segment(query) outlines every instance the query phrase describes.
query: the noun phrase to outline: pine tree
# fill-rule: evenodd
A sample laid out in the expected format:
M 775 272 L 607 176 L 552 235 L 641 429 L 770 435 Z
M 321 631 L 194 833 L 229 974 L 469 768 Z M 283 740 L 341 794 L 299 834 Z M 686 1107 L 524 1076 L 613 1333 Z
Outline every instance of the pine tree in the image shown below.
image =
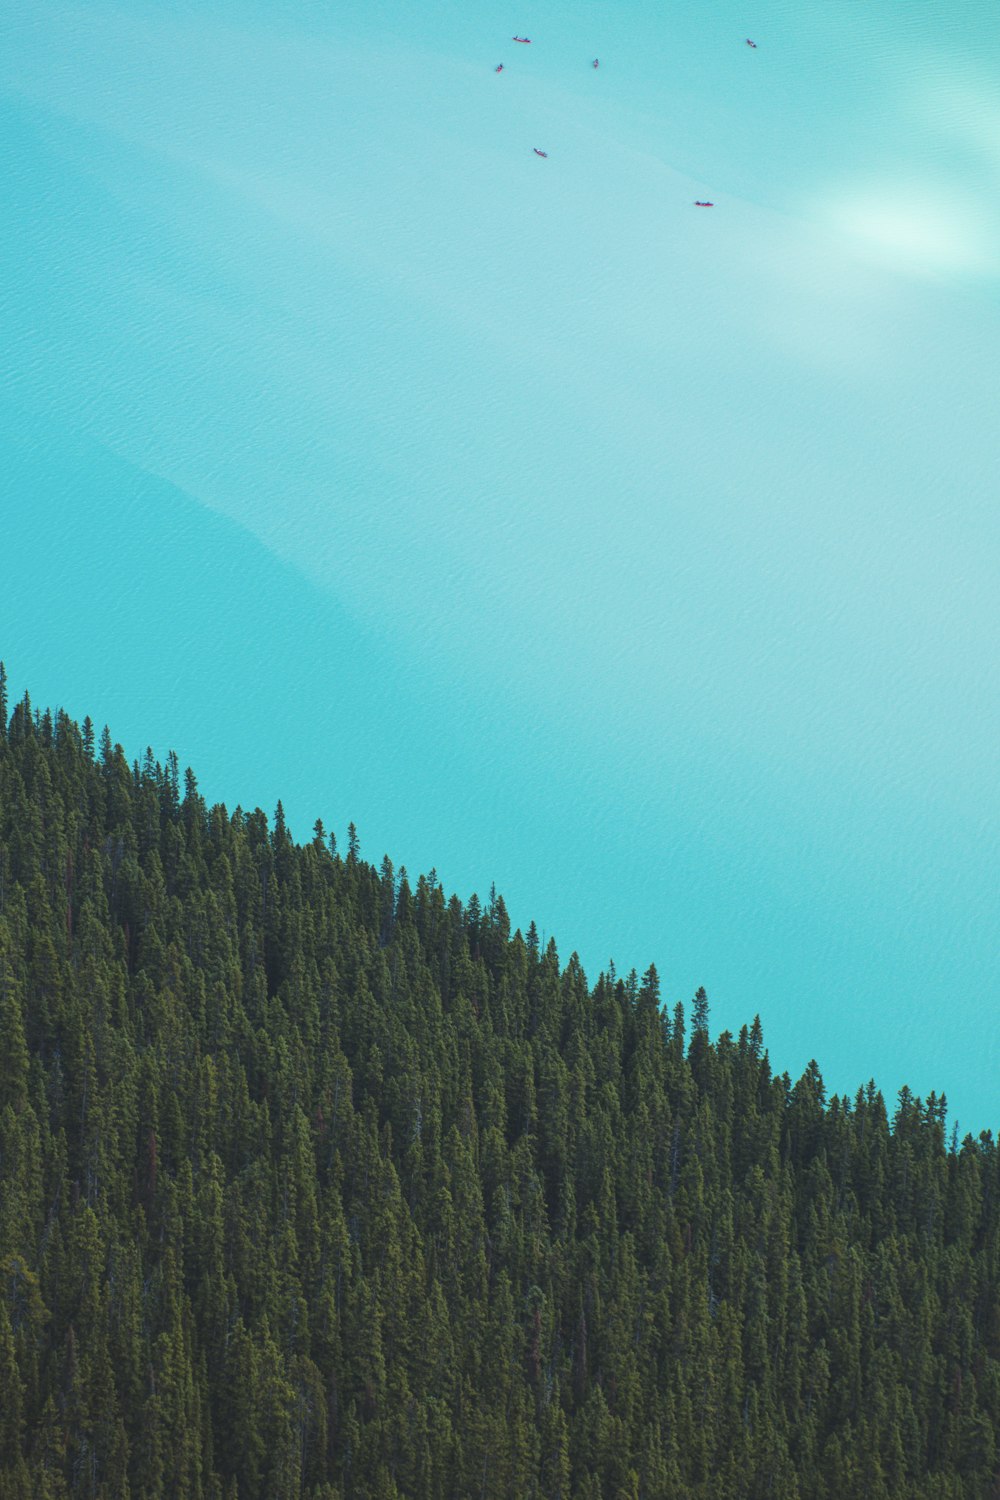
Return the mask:
M 29 1057 L 23 1018 L 20 987 L 16 977 L 13 956 L 13 944 L 8 923 L 0 915 L 0 1110 L 10 1107 L 17 1116 L 25 1109 L 28 1097 Z

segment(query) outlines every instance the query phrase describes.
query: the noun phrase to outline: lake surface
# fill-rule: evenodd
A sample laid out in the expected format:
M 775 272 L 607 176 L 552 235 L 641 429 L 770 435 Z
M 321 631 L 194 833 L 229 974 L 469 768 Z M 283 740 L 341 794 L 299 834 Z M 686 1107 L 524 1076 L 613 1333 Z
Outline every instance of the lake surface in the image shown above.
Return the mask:
M 300 838 L 318 814 L 341 835 L 353 817 L 367 857 L 437 870 L 448 889 L 504 892 L 515 923 L 535 920 L 588 968 L 659 965 L 670 1002 L 706 985 L 717 1030 L 761 1015 L 775 1064 L 796 1076 L 815 1055 L 831 1088 L 945 1089 L 963 1129 L 999 1125 L 998 1056 L 998 365 L 1000 361 L 1000 37 L 986 5 L 745 4 L 456 3 L 65 5 L 9 0 L 0 23 L 0 443 L 3 453 L 0 643 L 16 688 L 110 724 L 130 755 L 175 747 L 211 799 L 285 807 Z

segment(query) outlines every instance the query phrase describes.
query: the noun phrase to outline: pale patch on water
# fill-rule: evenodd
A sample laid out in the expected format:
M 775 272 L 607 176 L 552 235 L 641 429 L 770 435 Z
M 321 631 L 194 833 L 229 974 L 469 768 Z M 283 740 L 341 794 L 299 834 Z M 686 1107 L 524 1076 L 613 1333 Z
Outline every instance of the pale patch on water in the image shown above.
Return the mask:
M 908 184 L 884 178 L 833 190 L 820 210 L 833 228 L 854 239 L 883 263 L 906 273 L 996 275 L 1000 267 L 1000 257 L 992 224 L 968 192 L 956 191 L 946 183 L 927 183 L 924 179 Z

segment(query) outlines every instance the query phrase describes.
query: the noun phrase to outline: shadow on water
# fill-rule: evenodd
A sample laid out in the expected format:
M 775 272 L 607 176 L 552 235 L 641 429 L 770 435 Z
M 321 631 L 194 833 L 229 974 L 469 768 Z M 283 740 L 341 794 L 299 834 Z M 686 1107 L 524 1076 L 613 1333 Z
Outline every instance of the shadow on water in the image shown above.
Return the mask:
M 295 761 L 295 779 L 315 788 L 326 805 L 313 810 L 327 816 L 365 797 L 364 782 L 370 776 L 372 737 L 392 715 L 405 716 L 403 691 L 391 661 L 333 602 L 241 528 L 86 438 L 34 428 L 31 420 L 5 404 L 0 407 L 0 444 L 9 499 L 4 527 L 2 646 L 15 685 L 28 686 L 40 701 L 64 702 L 71 713 L 105 716 L 131 757 L 150 739 L 160 757 L 170 745 L 196 762 L 208 794 L 272 807 Z M 391 738 L 380 733 L 378 759 L 386 776 L 395 754 Z M 50 598 L 49 616 L 58 629 L 38 630 L 42 586 Z M 351 793 L 342 785 L 349 770 Z

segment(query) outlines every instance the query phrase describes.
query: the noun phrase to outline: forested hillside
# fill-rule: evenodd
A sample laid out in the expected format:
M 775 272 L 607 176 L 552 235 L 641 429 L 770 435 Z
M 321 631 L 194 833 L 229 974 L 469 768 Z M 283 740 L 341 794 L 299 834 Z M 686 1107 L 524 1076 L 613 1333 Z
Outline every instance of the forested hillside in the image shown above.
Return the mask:
M 436 879 L 365 863 L 352 830 L 342 852 L 318 823 L 311 843 L 294 845 L 282 816 L 207 806 L 174 756 L 131 764 L 109 737 L 24 702 L 0 716 L 0 1494 L 3 1500 L 354 1500 L 578 1497 L 582 1500 L 953 1500 L 1000 1496 L 996 1444 L 1000 1412 L 1000 1171 L 992 1136 L 947 1143 L 944 1099 L 901 1096 L 890 1112 L 872 1084 L 852 1098 L 827 1098 L 815 1064 L 795 1083 L 772 1072 L 757 1023 L 712 1041 L 703 993 L 686 1016 L 661 1010 L 656 972 L 587 981 L 577 961 L 511 929 L 503 900 L 448 897 Z

